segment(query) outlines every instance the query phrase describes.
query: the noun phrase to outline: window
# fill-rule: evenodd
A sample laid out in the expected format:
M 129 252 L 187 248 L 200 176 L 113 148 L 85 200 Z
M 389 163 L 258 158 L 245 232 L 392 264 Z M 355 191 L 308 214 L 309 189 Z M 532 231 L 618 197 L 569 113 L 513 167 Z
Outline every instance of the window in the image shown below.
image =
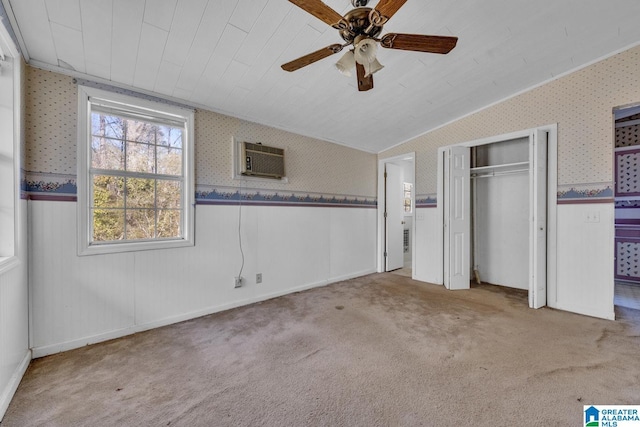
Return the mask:
M 13 268 L 18 262 L 18 247 L 19 239 L 17 231 L 20 226 L 20 211 L 18 183 L 20 167 L 19 163 L 20 155 L 20 112 L 22 108 L 22 102 L 20 94 L 22 61 L 13 58 L 19 58 L 19 54 L 11 42 L 5 28 L 0 21 L 0 272 Z
M 83 254 L 139 250 L 193 245 L 193 112 L 185 109 L 81 86 L 79 90 L 79 156 L 78 197 L 80 233 L 79 252 Z

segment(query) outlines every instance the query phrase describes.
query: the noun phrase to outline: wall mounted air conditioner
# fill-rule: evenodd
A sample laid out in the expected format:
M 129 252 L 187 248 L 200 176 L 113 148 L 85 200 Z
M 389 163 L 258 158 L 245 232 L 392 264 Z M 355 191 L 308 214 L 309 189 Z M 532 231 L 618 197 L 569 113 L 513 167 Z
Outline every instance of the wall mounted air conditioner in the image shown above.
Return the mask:
M 243 161 L 241 171 L 241 175 L 266 178 L 281 179 L 285 176 L 284 159 L 284 149 L 266 146 L 259 143 L 242 142 L 242 157 Z

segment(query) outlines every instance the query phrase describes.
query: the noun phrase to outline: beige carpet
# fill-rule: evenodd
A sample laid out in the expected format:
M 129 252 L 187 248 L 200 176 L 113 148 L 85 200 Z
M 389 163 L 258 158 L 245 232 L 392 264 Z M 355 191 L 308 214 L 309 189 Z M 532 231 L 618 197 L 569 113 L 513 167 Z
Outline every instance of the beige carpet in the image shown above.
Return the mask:
M 489 286 L 476 286 L 468 291 L 447 291 L 439 286 L 420 283 L 389 273 L 372 275 L 88 347 L 33 361 L 2 423 L 2 427 L 25 426 L 511 426 L 582 426 L 583 404 L 640 404 L 640 311 L 618 307 L 619 322 L 606 321 L 548 309 L 528 310 L 525 292 Z

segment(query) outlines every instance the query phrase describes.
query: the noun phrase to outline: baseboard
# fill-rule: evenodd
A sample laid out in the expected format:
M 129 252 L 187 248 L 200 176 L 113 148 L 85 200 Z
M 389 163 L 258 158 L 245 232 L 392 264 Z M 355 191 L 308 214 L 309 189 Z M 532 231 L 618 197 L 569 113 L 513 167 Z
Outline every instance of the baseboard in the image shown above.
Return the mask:
M 609 312 L 609 311 L 593 309 L 594 308 L 570 304 L 556 304 L 553 306 L 547 304 L 551 307 L 556 309 L 570 312 L 582 315 L 604 319 L 609 320 L 615 320 L 615 312 L 613 311 Z
M 0 395 L 0 422 L 1 422 L 16 391 L 27 369 L 32 358 L 31 350 L 27 352 L 11 377 L 7 385 Z
M 61 343 L 32 348 L 33 358 L 38 358 L 82 347 L 88 345 L 106 341 L 144 331 L 177 323 L 251 304 L 264 301 L 286 295 L 328 285 L 334 283 L 359 277 L 373 273 L 375 273 L 375 269 L 371 269 L 334 277 L 324 280 L 280 291 L 210 307 L 200 310 L 169 317 L 146 323 L 132 326 Z

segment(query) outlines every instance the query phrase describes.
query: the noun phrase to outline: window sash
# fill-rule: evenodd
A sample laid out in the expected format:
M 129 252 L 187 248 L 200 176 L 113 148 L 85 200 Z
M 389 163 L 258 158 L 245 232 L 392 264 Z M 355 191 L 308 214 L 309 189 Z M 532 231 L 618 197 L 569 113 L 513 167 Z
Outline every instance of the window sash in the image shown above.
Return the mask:
M 91 191 L 89 202 L 90 233 L 89 238 L 91 245 L 98 244 L 108 244 L 116 242 L 131 242 L 161 240 L 169 240 L 184 239 L 184 217 L 185 213 L 184 198 L 184 179 L 175 176 L 144 173 L 123 173 L 119 171 L 105 170 L 97 169 L 94 174 L 93 169 L 89 174 L 89 180 Z M 97 176 L 108 176 L 120 178 L 125 178 L 123 185 L 123 196 L 122 207 L 116 206 L 97 206 L 94 199 L 95 193 L 95 189 L 94 178 Z M 106 211 L 122 211 L 124 215 L 123 229 L 125 238 L 121 239 L 103 240 L 95 240 L 95 210 Z M 142 239 L 138 238 L 132 239 L 127 238 L 127 212 L 146 210 L 154 211 L 154 238 Z M 128 200 L 129 196 L 126 182 L 126 178 L 137 179 L 154 180 L 154 185 L 153 204 L 146 207 L 131 205 Z M 168 207 L 158 206 L 159 197 L 158 192 L 158 181 L 166 181 L 178 183 L 180 188 L 179 207 Z M 174 211 L 180 213 L 180 217 L 179 232 L 177 236 L 165 237 L 159 237 L 158 224 L 159 218 L 159 214 L 166 211 Z
M 186 121 L 184 118 L 164 113 L 157 110 L 146 109 L 126 104 L 112 103 L 102 99 L 90 97 L 89 100 L 91 107 L 91 112 L 96 112 L 118 117 L 124 119 L 130 119 L 142 121 L 163 126 L 171 126 L 181 128 L 185 127 Z

